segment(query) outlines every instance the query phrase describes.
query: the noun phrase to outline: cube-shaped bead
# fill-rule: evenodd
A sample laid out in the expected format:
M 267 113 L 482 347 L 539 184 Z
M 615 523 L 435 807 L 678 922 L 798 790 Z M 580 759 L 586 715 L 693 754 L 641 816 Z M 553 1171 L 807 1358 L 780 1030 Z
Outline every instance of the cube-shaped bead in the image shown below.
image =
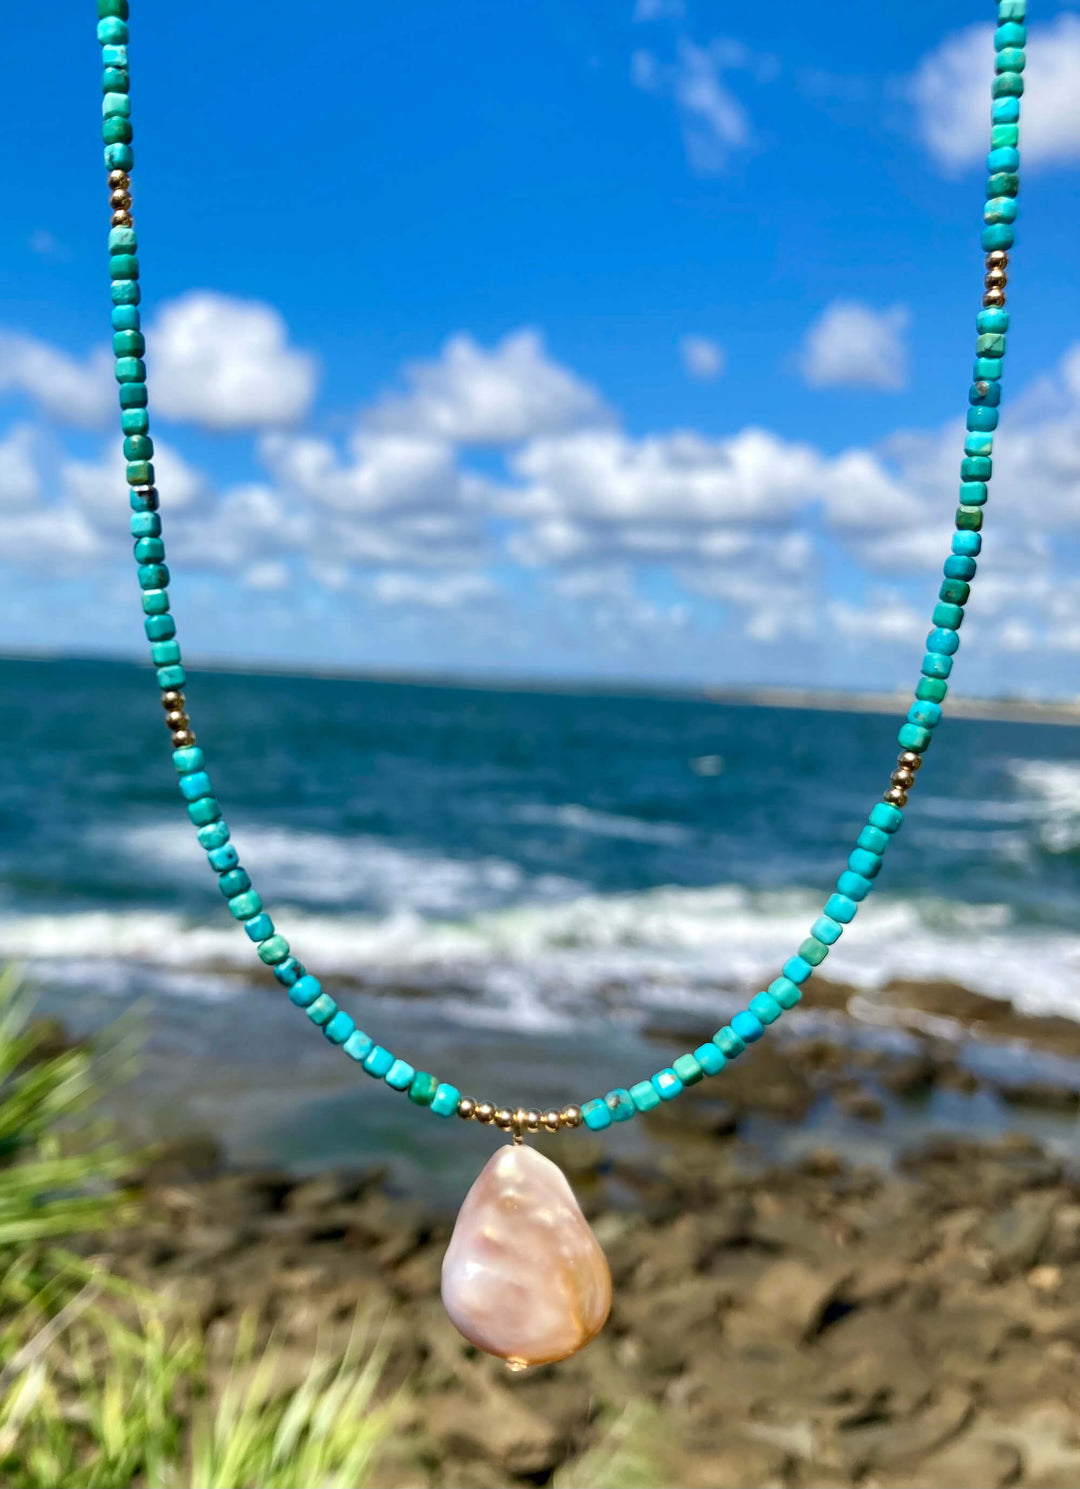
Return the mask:
M 694 1050 L 693 1054 L 706 1075 L 712 1076 L 720 1073 L 726 1064 L 726 1059 L 715 1043 L 709 1041 Z
M 951 542 L 952 554 L 971 557 L 976 556 L 981 552 L 982 540 L 978 533 L 958 531 L 954 533 Z
M 958 530 L 965 531 L 979 531 L 983 524 L 983 513 L 982 508 L 973 506 L 961 506 L 956 509 L 955 524 Z
M 769 985 L 768 992 L 783 1009 L 789 1009 L 795 1006 L 801 999 L 801 992 L 799 987 L 788 978 L 781 976 L 776 979 Z
M 205 764 L 204 752 L 197 746 L 188 746 L 175 749 L 172 753 L 172 761 L 177 772 L 181 774 L 202 770 Z
M 834 894 L 829 897 L 824 907 L 825 915 L 843 924 L 848 924 L 853 920 L 857 912 L 858 905 L 848 897 L 840 894 Z
M 636 1109 L 640 1112 L 646 1112 L 658 1106 L 660 1102 L 660 1097 L 649 1080 L 643 1080 L 628 1088 Z
M 924 677 L 920 679 L 915 690 L 916 699 L 940 703 L 947 697 L 948 684 L 941 679 Z
M 750 999 L 748 1007 L 750 1012 L 764 1025 L 768 1025 L 780 1018 L 783 1012 L 783 1006 L 768 992 L 763 991 L 756 994 Z
M 713 1041 L 727 1060 L 735 1058 L 745 1050 L 745 1042 L 731 1026 L 724 1026 L 714 1034 Z
M 827 945 L 831 945 L 840 939 L 843 932 L 843 925 L 825 914 L 815 920 L 811 927 L 811 934 L 817 939 Z M 878 833 L 878 829 L 867 827 L 862 831 Z
M 857 840 L 858 847 L 877 854 L 883 854 L 889 843 L 889 836 L 881 829 L 868 823 L 859 833 Z M 823 937 L 819 939 L 827 939 Z
M 355 1030 L 344 1043 L 342 1047 L 345 1054 L 358 1063 L 362 1063 L 370 1053 L 375 1046 L 372 1038 L 363 1031 Z
M 449 1083 L 438 1083 L 430 1104 L 432 1112 L 444 1118 L 452 1116 L 456 1113 L 460 1097 L 460 1090 Z
M 408 1089 L 407 1094 L 409 1100 L 419 1106 L 431 1106 L 438 1086 L 436 1078 L 428 1072 L 417 1071 Z
M 338 1011 L 337 1003 L 330 995 L 323 993 L 312 1003 L 306 1009 L 307 1015 L 312 1022 L 319 1027 L 324 1027 L 329 1024 Z
M 298 1007 L 305 1008 L 315 1001 L 322 993 L 322 986 L 318 979 L 310 974 L 305 974 L 290 988 L 289 995 L 290 1001 Z
M 750 1044 L 760 1040 L 764 1032 L 764 1026 L 756 1016 L 748 1010 L 741 1010 L 732 1017 L 731 1024 L 732 1031 L 746 1044 Z
M 200 828 L 196 835 L 199 845 L 206 850 L 217 849 L 230 840 L 230 830 L 224 821 L 217 820 Z
M 290 988 L 305 974 L 306 970 L 303 965 L 295 957 L 289 956 L 273 968 L 273 976 L 283 987 Z
M 226 843 L 208 852 L 208 860 L 212 868 L 218 873 L 224 873 L 238 865 L 238 854 L 234 844 Z
M 407 1061 L 397 1058 L 386 1073 L 385 1078 L 386 1084 L 397 1090 L 404 1091 L 409 1087 L 416 1073 L 415 1068 Z
M 852 870 L 846 870 L 838 876 L 837 883 L 838 892 L 856 901 L 860 901 L 866 898 L 873 886 L 872 880 Z
M 163 690 L 175 690 L 183 687 L 186 681 L 186 674 L 182 665 L 173 664 L 156 668 L 155 676 L 158 687 Z
M 782 973 L 792 981 L 801 986 L 812 974 L 813 966 L 798 954 L 787 960 L 783 965 Z
M 149 640 L 154 641 L 169 639 L 175 636 L 176 628 L 174 618 L 169 614 L 148 615 L 144 621 L 144 630 Z
M 636 1108 L 628 1090 L 621 1088 L 615 1088 L 607 1093 L 604 1099 L 614 1122 L 621 1122 L 631 1119 L 636 1113 Z
M 180 662 L 180 650 L 179 643 L 174 639 L 152 642 L 150 649 L 152 662 L 158 666 L 174 664 Z
M 932 737 L 930 729 L 911 723 L 905 723 L 898 732 L 898 741 L 903 749 L 921 753 L 927 749 Z
M 947 678 L 951 672 L 953 664 L 952 656 L 928 652 L 924 657 L 921 670 L 925 676 L 936 678 Z
M 801 943 L 798 949 L 798 955 L 813 967 L 820 965 L 827 957 L 829 948 L 815 937 L 809 936 Z
M 222 894 L 227 898 L 231 898 L 250 889 L 251 883 L 248 873 L 241 867 L 236 867 L 223 873 L 218 882 Z
M 273 934 L 274 930 L 272 919 L 269 914 L 264 911 L 242 923 L 244 930 L 249 939 L 257 944 L 267 939 Z
M 382 1078 L 393 1066 L 395 1058 L 389 1050 L 379 1045 L 374 1045 L 362 1060 L 363 1068 L 375 1078 Z
M 856 847 L 850 854 L 848 860 L 848 868 L 866 878 L 872 879 L 878 875 L 882 867 L 882 858 L 879 852 Z
M 204 771 L 196 771 L 181 775 L 178 780 L 179 789 L 186 800 L 193 801 L 211 795 L 212 787 L 209 775 Z
M 651 1076 L 651 1083 L 662 1101 L 669 1101 L 680 1095 L 683 1089 L 683 1084 L 673 1069 L 666 1068 Z
M 704 1073 L 699 1061 L 691 1053 L 684 1053 L 675 1059 L 672 1064 L 672 1069 L 684 1086 L 696 1084 L 703 1079 Z
M 236 919 L 241 921 L 249 919 L 258 914 L 263 908 L 263 904 L 259 895 L 255 890 L 249 890 L 234 896 L 227 901 L 227 906 L 231 915 Z
M 941 601 L 959 606 L 965 605 L 970 596 L 971 586 L 965 580 L 945 578 L 938 591 Z
M 910 706 L 907 717 L 909 722 L 927 729 L 934 729 L 942 719 L 942 709 L 937 703 L 930 701 L 917 701 Z
M 879 802 L 874 805 L 869 814 L 869 820 L 871 824 L 891 834 L 895 833 L 902 827 L 904 818 L 902 810 L 891 803 Z
M 344 1044 L 355 1030 L 355 1023 L 351 1016 L 339 1009 L 323 1028 L 323 1033 L 326 1039 L 333 1044 L 340 1046 Z
M 583 1103 L 581 1109 L 584 1122 L 586 1126 L 595 1131 L 603 1130 L 611 1125 L 613 1120 L 611 1111 L 604 1100 L 600 1098 L 594 1098 Z
M 290 948 L 286 938 L 279 933 L 275 933 L 260 943 L 257 948 L 257 954 L 264 964 L 272 966 L 284 960 L 289 954 Z

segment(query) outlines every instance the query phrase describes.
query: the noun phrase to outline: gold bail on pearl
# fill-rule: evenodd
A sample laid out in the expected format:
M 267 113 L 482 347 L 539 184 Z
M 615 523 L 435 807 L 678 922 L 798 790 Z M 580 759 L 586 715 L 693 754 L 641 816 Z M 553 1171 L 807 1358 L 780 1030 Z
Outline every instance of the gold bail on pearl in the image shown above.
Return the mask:
M 554 1163 L 529 1147 L 514 1144 L 501 1147 L 487 1163 L 464 1199 L 442 1266 L 442 1298 L 449 1317 L 461 1334 L 477 1347 L 506 1361 L 511 1370 L 561 1360 L 581 1349 L 599 1333 L 611 1311 L 611 1276 L 606 1258 L 562 1172 Z

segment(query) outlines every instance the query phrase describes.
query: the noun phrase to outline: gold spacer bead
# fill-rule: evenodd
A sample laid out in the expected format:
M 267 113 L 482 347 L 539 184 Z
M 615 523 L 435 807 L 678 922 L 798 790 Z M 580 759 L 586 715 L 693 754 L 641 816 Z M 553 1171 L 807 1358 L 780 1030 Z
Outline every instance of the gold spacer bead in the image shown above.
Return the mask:
M 196 740 L 196 736 L 194 732 L 189 729 L 175 731 L 171 737 L 172 746 L 177 749 L 188 747 L 195 744 Z
M 172 730 L 178 730 L 187 729 L 190 725 L 190 720 L 187 714 L 182 710 L 169 710 L 165 716 L 165 721 L 168 728 Z
M 476 1101 L 472 1098 L 467 1096 L 459 1097 L 457 1108 L 457 1115 L 464 1120 L 469 1120 L 473 1118 L 476 1113 L 477 1107 Z
M 133 220 L 130 212 L 122 209 L 113 211 L 111 218 L 111 227 L 129 227 L 133 225 Z
M 558 1131 L 561 1124 L 561 1116 L 559 1111 L 551 1109 L 544 1112 L 541 1119 L 542 1124 L 547 1131 L 552 1132 Z
M 498 1108 L 494 1114 L 494 1123 L 503 1130 L 508 1130 L 513 1126 L 514 1115 L 509 1108 Z
M 900 753 L 898 757 L 898 767 L 916 772 L 922 767 L 922 756 L 914 751 L 905 750 Z
M 538 1110 L 532 1109 L 527 1109 L 524 1113 L 524 1121 L 526 1129 L 531 1133 L 535 1133 L 539 1131 L 541 1120 L 541 1114 Z
M 126 171 L 118 169 L 114 169 L 109 172 L 107 178 L 107 183 L 111 191 L 120 190 L 129 190 L 130 186 L 130 178 Z
M 476 1105 L 474 1114 L 476 1119 L 483 1124 L 489 1124 L 494 1120 L 495 1114 L 495 1108 L 493 1104 L 483 1100 Z
M 166 711 L 184 708 L 186 701 L 184 692 L 173 689 L 163 690 L 161 697 L 161 702 Z
M 883 793 L 883 800 L 888 803 L 903 808 L 906 804 L 908 799 L 908 795 L 906 791 L 898 786 L 892 786 Z
M 129 192 L 124 189 L 116 190 L 111 193 L 109 202 L 110 206 L 113 210 L 125 210 L 130 209 L 132 200 Z
M 987 271 L 984 277 L 984 283 L 987 289 L 998 288 L 1004 288 L 1008 281 L 1008 276 L 1004 269 L 1000 268 L 994 268 Z
M 1005 306 L 1006 302 L 1006 297 L 1003 290 L 999 288 L 994 288 L 986 291 L 982 300 L 984 307 L 991 308 L 1001 308 Z
M 890 780 L 892 785 L 907 791 L 913 786 L 915 777 L 913 771 L 897 768 L 891 773 Z
M 561 1125 L 571 1128 L 576 1128 L 582 1124 L 583 1119 L 581 1108 L 576 1105 L 570 1104 L 563 1108 L 561 1114 Z
M 1003 269 L 1007 267 L 1009 260 L 1007 251 L 1000 249 L 991 251 L 986 255 L 985 262 L 986 269 L 992 269 L 999 268 Z

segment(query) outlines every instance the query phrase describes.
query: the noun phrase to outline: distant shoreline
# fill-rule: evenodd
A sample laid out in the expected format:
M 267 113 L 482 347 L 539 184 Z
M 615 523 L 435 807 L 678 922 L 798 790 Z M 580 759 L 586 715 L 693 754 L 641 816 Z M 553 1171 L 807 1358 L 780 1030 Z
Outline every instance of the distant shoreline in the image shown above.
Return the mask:
M 910 700 L 906 691 L 870 691 L 783 686 L 769 687 L 675 684 L 648 679 L 580 679 L 558 676 L 521 677 L 484 674 L 410 671 L 394 669 L 336 667 L 195 659 L 187 664 L 192 671 L 241 676 L 269 676 L 467 690 L 542 693 L 577 696 L 638 696 L 675 699 L 695 699 L 726 705 L 834 712 L 903 714 Z M 949 695 L 949 712 L 957 718 L 1080 726 L 1080 700 L 1033 700 L 1006 697 L 984 698 Z M 0 653 L 0 663 L 57 665 L 66 663 L 148 670 L 148 665 L 128 656 L 79 655 L 29 651 Z

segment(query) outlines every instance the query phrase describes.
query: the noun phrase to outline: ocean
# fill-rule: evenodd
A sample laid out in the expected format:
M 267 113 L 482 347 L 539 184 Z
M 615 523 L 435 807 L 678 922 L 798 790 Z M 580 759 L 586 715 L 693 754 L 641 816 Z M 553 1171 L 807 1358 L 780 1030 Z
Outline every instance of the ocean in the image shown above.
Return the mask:
M 825 898 L 894 758 L 897 720 L 880 714 L 757 707 L 687 697 L 195 672 L 188 689 L 195 724 L 244 864 L 295 951 L 381 1043 L 475 1095 L 545 1106 L 583 1098 L 648 1074 L 659 1065 L 658 1028 L 715 1028 L 793 952 Z M 127 1104 L 150 1131 L 212 1130 L 235 1161 L 345 1162 L 390 1150 L 407 1165 L 452 1168 L 451 1141 L 473 1148 L 488 1135 L 417 1113 L 363 1076 L 293 1010 L 227 913 L 179 799 L 152 677 L 136 664 L 82 661 L 0 661 L 0 961 L 20 963 L 44 1007 L 80 1035 L 125 1013 L 139 1021 L 146 1049 Z M 1080 737 L 1077 727 L 954 719 L 942 724 L 877 888 L 822 970 L 833 980 L 870 990 L 895 978 L 955 982 L 1030 1010 L 1080 1018 Z

